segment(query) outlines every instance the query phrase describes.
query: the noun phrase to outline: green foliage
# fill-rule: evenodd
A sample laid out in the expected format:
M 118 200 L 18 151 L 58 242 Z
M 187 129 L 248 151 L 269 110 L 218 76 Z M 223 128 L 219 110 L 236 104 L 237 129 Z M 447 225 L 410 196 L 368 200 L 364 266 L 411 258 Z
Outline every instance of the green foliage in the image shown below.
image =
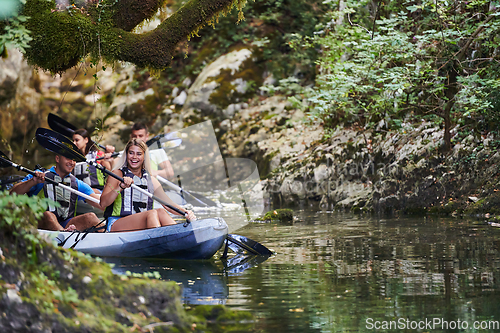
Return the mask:
M 33 39 L 30 35 L 30 31 L 26 28 L 25 23 L 29 17 L 21 14 L 17 10 L 20 5 L 25 3 L 26 0 L 13 0 L 9 2 L 16 10 L 10 12 L 8 16 L 2 18 L 2 8 L 0 8 L 0 19 L 4 19 L 0 23 L 0 56 L 7 56 L 7 49 L 12 47 L 17 48 L 23 53 L 29 46 L 29 42 Z
M 480 1 L 464 2 L 438 2 L 427 0 L 417 3 L 410 1 L 392 1 L 388 3 L 378 3 L 375 8 L 372 1 L 346 1 L 346 8 L 339 11 L 335 3 L 328 15 L 331 19 L 330 23 L 322 27 L 311 40 L 310 45 L 322 44 L 322 55 L 318 63 L 321 72 L 317 77 L 315 89 L 309 94 L 309 101 L 313 103 L 310 115 L 313 119 L 321 119 L 329 129 L 341 124 L 358 124 L 367 127 L 383 124 L 387 128 L 400 128 L 405 121 L 419 121 L 433 115 L 438 122 L 451 121 L 447 124 L 465 122 L 470 118 L 485 119 L 483 129 L 493 130 L 498 128 L 498 122 L 485 120 L 489 118 L 499 119 L 498 91 L 500 74 L 496 58 L 500 40 L 497 36 L 500 30 L 500 23 L 496 18 L 499 12 L 489 12 L 489 8 Z
M 291 45 L 295 42 L 300 44 L 301 39 L 312 34 L 323 18 L 322 14 L 327 8 L 321 0 L 308 1 L 304 0 L 265 0 L 263 1 L 249 1 L 242 10 L 245 20 L 239 22 L 235 28 L 234 23 L 237 19 L 238 11 L 233 11 L 226 17 L 221 17 L 213 27 L 206 27 L 198 32 L 199 37 L 193 37 L 189 42 L 189 48 L 183 48 L 174 56 L 172 68 L 166 70 L 165 75 L 178 78 L 176 82 L 181 82 L 184 78 L 179 75 L 187 76 L 193 79 L 200 73 L 204 66 L 223 54 L 244 47 L 252 48 L 261 60 L 257 65 L 277 80 L 286 79 L 290 77 L 296 77 L 302 82 L 313 82 L 315 74 L 315 62 L 318 54 L 317 49 L 308 49 L 295 52 Z
M 26 254 L 29 259 L 31 264 L 37 263 L 37 249 L 40 245 L 41 241 L 39 236 L 36 230 L 37 222 L 42 216 L 43 212 L 47 210 L 48 206 L 51 201 L 50 199 L 35 197 L 29 197 L 26 195 L 9 194 L 7 191 L 0 192 L 0 234 L 4 233 L 8 236 L 21 239 L 26 245 Z
M 48 198 L 30 197 L 26 195 L 11 194 L 7 191 L 4 191 L 0 193 L 0 228 L 6 230 L 20 234 L 25 234 L 35 227 L 38 219 L 42 217 L 43 212 L 47 210 L 49 203 L 53 202 Z

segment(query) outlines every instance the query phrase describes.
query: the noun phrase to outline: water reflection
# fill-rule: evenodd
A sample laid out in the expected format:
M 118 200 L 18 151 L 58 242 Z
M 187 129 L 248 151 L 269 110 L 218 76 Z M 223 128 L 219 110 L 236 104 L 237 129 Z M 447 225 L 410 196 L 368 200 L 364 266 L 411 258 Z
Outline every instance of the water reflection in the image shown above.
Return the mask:
M 190 304 L 224 304 L 229 294 L 227 282 L 227 277 L 224 271 L 223 264 L 214 260 L 206 261 L 152 260 L 147 259 L 125 258 L 104 258 L 107 263 L 114 263 L 113 272 L 117 274 L 137 273 L 141 274 L 145 273 L 158 272 L 154 276 L 160 279 L 168 281 L 174 281 L 183 286 L 183 303 Z
M 258 241 L 273 249 L 277 254 L 264 263 L 231 279 L 231 286 L 227 304 L 237 308 L 250 310 L 260 318 L 255 328 L 258 332 L 306 332 L 369 331 L 368 320 L 388 321 L 401 319 L 420 320 L 437 318 L 450 321 L 468 321 L 472 327 L 474 321 L 490 320 L 500 322 L 500 310 L 496 304 L 500 293 L 499 287 L 500 273 L 499 230 L 474 221 L 436 218 L 404 218 L 384 219 L 366 218 L 323 212 L 306 212 L 298 212 L 300 219 L 291 225 L 269 224 L 253 224 L 238 232 Z
M 174 281 L 182 286 L 182 299 L 183 303 L 192 305 L 201 304 L 225 304 L 229 294 L 228 281 L 228 277 L 243 274 L 244 271 L 257 265 L 265 261 L 269 257 L 259 256 L 240 255 L 233 256 L 229 256 L 227 260 L 186 260 L 182 261 L 178 260 L 167 260 L 132 258 L 104 258 L 105 261 L 114 265 L 112 271 L 116 274 L 142 274 L 147 273 L 152 277 L 167 281 Z
M 166 279 L 181 282 L 185 288 L 184 300 L 190 304 L 222 303 L 233 308 L 251 311 L 257 318 L 253 332 L 367 332 L 375 330 L 369 324 L 375 321 L 383 322 L 408 323 L 426 320 L 438 320 L 450 325 L 414 330 L 400 326 L 382 331 L 435 331 L 439 332 L 474 331 L 473 326 L 475 322 L 490 326 L 486 331 L 500 331 L 500 309 L 497 303 L 500 295 L 500 228 L 491 227 L 480 221 L 440 218 L 400 218 L 382 219 L 304 210 L 296 212 L 298 219 L 291 224 L 269 223 L 252 223 L 237 231 L 237 233 L 258 241 L 276 253 L 262 263 L 235 256 L 224 265 L 220 260 L 209 262 L 152 262 L 117 265 L 115 269 L 138 271 L 156 270 Z M 449 324 L 459 320 L 469 326 L 467 330 L 454 328 Z M 233 213 L 223 217 L 227 220 L 244 218 Z

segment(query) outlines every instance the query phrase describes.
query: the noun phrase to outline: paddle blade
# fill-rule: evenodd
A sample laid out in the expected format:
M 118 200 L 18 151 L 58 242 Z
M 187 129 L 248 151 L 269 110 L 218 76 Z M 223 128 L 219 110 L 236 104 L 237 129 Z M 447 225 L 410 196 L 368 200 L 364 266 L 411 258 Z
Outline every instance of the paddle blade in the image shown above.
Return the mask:
M 3 168 L 9 167 L 13 165 L 12 164 L 9 159 L 4 153 L 0 151 L 0 167 Z
M 256 266 L 265 261 L 270 257 L 266 256 L 247 256 L 243 254 L 238 254 L 233 257 L 226 260 L 222 259 L 227 273 L 232 276 L 239 275 L 248 269 Z
M 242 253 L 233 246 L 235 245 L 240 248 L 245 250 L 250 253 L 255 255 L 270 256 L 274 253 L 261 244 L 253 240 L 243 236 L 234 234 L 228 234 L 227 238 L 231 244 L 229 246 L 233 251 L 237 253 Z
M 164 149 L 175 148 L 181 145 L 182 141 L 182 139 L 178 137 L 178 133 L 176 132 L 170 132 L 172 133 L 162 134 L 158 135 L 151 139 L 146 142 L 147 146 L 151 149 Z
M 78 149 L 71 140 L 64 136 L 58 133 L 48 129 L 42 128 L 38 128 L 36 132 L 36 138 L 39 144 L 46 149 L 57 154 L 73 160 L 77 162 L 81 162 L 86 161 L 85 157 L 78 150 Z
M 24 179 L 24 176 L 16 175 L 12 175 L 10 176 L 6 176 L 0 177 L 0 190 L 8 190 L 16 183 Z
M 68 137 L 72 137 L 76 128 L 73 124 L 70 123 L 56 115 L 51 113 L 49 113 L 48 118 L 48 124 L 50 128 L 59 133 L 63 135 Z

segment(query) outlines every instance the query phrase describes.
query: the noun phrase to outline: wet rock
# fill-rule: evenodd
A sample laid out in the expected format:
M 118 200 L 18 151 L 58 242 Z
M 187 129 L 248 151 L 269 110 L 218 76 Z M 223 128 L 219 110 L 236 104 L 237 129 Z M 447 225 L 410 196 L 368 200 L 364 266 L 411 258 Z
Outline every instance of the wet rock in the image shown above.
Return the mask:
M 248 89 L 248 84 L 246 79 L 238 74 L 242 73 L 244 62 L 252 56 L 252 52 L 248 49 L 243 49 L 234 51 L 220 57 L 203 69 L 189 89 L 187 95 L 184 105 L 184 110 L 195 109 L 206 115 L 211 114 L 217 111 L 228 108 L 222 105 L 228 101 L 233 101 L 233 103 L 226 103 L 229 105 L 234 104 L 238 97 L 244 95 Z M 214 94 L 223 94 L 224 96 L 218 101 Z M 231 117 L 230 112 L 225 112 Z M 220 91 L 224 88 L 224 92 Z
M 9 303 L 10 305 L 18 303 L 22 303 L 22 301 L 17 291 L 13 289 L 7 289 L 5 296 L 4 296 L 8 305 Z
M 479 201 L 479 198 L 478 197 L 470 196 L 469 195 L 468 200 L 472 201 L 470 202 L 474 202 L 474 203 Z

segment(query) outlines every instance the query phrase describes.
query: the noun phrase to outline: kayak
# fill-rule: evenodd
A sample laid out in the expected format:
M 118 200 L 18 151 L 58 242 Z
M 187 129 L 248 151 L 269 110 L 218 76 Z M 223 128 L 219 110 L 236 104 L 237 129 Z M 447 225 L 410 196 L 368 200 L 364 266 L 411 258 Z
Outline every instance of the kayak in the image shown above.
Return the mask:
M 180 259 L 210 259 L 223 245 L 228 233 L 227 223 L 221 218 L 207 218 L 192 221 L 188 224 L 180 223 L 173 225 L 136 231 L 122 232 L 98 233 L 67 232 L 39 230 L 40 233 L 53 240 L 65 248 L 72 248 L 87 254 L 104 257 L 149 258 Z

